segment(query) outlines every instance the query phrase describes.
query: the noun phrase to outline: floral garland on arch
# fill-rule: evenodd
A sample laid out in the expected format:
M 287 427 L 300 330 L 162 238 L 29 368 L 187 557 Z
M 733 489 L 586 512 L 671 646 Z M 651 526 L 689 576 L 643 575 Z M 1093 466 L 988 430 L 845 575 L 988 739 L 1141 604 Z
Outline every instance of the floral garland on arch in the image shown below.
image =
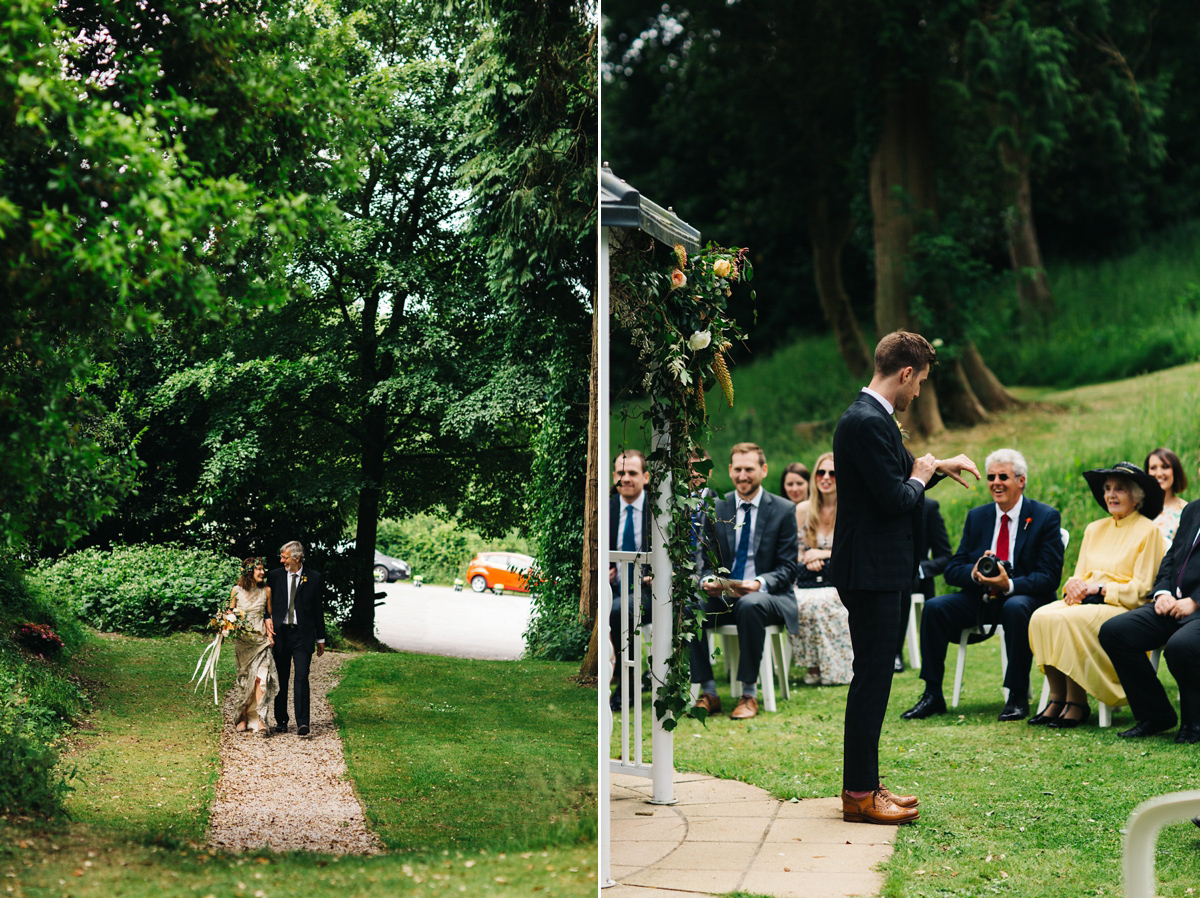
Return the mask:
M 705 711 L 691 712 L 689 646 L 693 640 L 705 639 L 702 627 L 704 615 L 696 604 L 697 566 L 692 537 L 693 520 L 699 511 L 710 518 L 715 510 L 712 499 L 703 500 L 690 494 L 691 461 L 711 434 L 705 393 L 719 385 L 722 398 L 732 407 L 735 398 L 727 352 L 745 335 L 727 311 L 734 283 L 752 281 L 753 271 L 746 248 L 725 248 L 710 242 L 701 252 L 689 255 L 681 244 L 674 246 L 669 268 L 652 263 L 653 243 L 640 249 L 630 240 L 613 258 L 615 273 L 611 292 L 617 317 L 630 331 L 645 373 L 643 386 L 650 401 L 648 416 L 655 432 L 666 438 L 648 454 L 651 496 L 656 495 L 662 482 L 670 475 L 669 520 L 666 542 L 673 573 L 671 595 L 674 620 L 670 658 L 665 682 L 656 684 L 655 712 L 666 730 L 673 729 L 677 720 L 688 713 L 703 719 Z M 710 461 L 696 464 L 697 472 L 711 467 Z

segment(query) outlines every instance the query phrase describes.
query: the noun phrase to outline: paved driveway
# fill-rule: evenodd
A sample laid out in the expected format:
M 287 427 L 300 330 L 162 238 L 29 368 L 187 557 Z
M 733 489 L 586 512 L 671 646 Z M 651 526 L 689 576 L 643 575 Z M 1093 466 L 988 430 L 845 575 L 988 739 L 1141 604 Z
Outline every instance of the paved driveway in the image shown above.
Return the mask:
M 523 594 L 495 595 L 487 591 L 476 595 L 467 587 L 460 593 L 451 588 L 426 585 L 419 588 L 407 581 L 395 583 L 377 585 L 377 590 L 386 592 L 384 603 L 376 607 L 376 635 L 385 645 L 398 650 L 476 659 L 511 660 L 519 658 L 524 652 L 523 634 L 531 617 L 530 598 Z

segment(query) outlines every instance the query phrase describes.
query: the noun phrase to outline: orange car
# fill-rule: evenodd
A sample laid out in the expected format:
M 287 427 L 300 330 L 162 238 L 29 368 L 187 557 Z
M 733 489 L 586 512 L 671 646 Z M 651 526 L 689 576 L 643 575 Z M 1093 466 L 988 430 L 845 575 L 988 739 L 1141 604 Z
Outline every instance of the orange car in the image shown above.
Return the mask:
M 535 561 L 528 555 L 511 552 L 490 551 L 478 553 L 469 563 L 466 578 L 474 592 L 480 593 L 488 589 L 495 591 L 513 591 L 528 592 L 528 574 Z

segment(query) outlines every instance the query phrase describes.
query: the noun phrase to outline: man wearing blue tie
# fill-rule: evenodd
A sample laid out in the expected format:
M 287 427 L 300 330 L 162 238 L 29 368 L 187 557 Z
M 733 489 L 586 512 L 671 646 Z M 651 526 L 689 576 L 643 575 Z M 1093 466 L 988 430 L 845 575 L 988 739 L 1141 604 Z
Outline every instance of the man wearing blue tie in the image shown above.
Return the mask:
M 737 627 L 740 650 L 737 678 L 742 683 L 742 694 L 730 717 L 737 720 L 753 718 L 758 710 L 756 686 L 768 625 L 784 624 L 792 634 L 798 631 L 798 614 L 793 588 L 798 560 L 798 536 L 794 504 L 761 488 L 768 470 L 763 449 L 752 443 L 738 443 L 732 448 L 729 475 L 736 489 L 715 505 L 714 519 L 707 522 L 703 543 L 707 548 L 701 563 L 700 586 L 704 594 L 705 628 L 733 622 Z M 711 715 L 721 711 L 706 640 L 692 644 L 691 681 L 699 684 L 701 693 L 696 706 Z
M 626 449 L 614 459 L 613 479 L 615 493 L 610 498 L 609 523 L 609 548 L 625 552 L 649 553 L 652 514 L 647 490 L 649 474 L 644 454 L 638 449 Z M 610 637 L 614 651 L 619 653 L 622 647 L 631 652 L 631 647 L 622 645 L 619 598 L 620 576 L 625 576 L 630 594 L 639 564 L 610 564 L 609 577 L 612 596 L 610 615 Z M 610 707 L 615 713 L 620 711 L 619 681 L 610 698 Z M 650 603 L 648 589 L 642 600 L 643 616 L 647 615 Z M 643 564 L 641 572 L 643 583 L 649 583 L 650 566 Z M 632 620 L 635 627 L 639 621 L 635 609 Z

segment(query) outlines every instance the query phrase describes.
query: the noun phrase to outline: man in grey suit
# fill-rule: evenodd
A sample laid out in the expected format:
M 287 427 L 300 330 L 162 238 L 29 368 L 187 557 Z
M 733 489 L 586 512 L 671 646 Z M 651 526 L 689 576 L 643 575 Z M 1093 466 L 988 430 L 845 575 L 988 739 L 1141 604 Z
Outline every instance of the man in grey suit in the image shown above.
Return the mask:
M 910 587 L 919 567 L 914 534 L 919 533 L 925 490 L 948 476 L 963 484 L 962 472 L 980 476 L 976 465 L 964 455 L 941 461 L 929 453 L 916 460 L 907 450 L 893 412 L 906 410 L 918 395 L 937 353 L 921 335 L 899 330 L 884 337 L 876 347 L 874 376 L 839 420 L 832 445 L 838 468 L 838 512 L 828 573 L 846 608 L 854 657 L 852 682 L 848 690 L 844 729 L 843 816 L 845 821 L 890 824 L 908 823 L 919 817 L 917 797 L 892 795 L 879 780 L 878 746 L 894 671 L 895 648 L 902 632 L 901 592 Z
M 756 686 L 768 625 L 785 623 L 790 633 L 798 632 L 798 616 L 793 587 L 798 559 L 798 538 L 794 504 L 761 488 L 767 472 L 766 456 L 758 445 L 744 442 L 732 447 L 729 474 L 736 489 L 715 504 L 714 519 L 706 523 L 703 545 L 713 551 L 703 551 L 699 585 L 704 594 L 705 628 L 732 622 L 737 626 L 740 653 L 737 675 L 742 684 L 742 695 L 730 717 L 735 720 L 754 718 L 758 710 Z M 721 710 L 706 640 L 692 644 L 691 679 L 702 688 L 696 707 L 712 715 Z

